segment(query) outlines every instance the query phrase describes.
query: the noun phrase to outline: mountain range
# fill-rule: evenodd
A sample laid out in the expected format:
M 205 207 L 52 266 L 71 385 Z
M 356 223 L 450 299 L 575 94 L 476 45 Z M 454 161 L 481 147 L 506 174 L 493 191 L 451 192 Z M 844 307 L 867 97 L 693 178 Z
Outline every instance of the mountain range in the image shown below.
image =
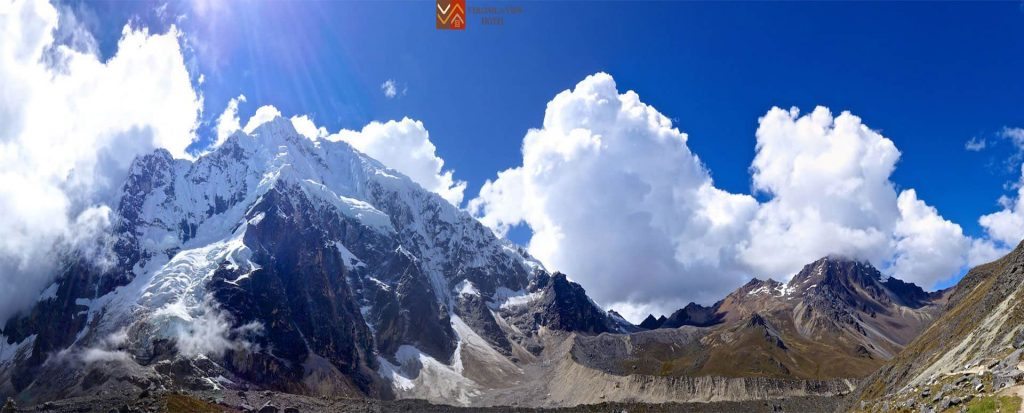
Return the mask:
M 108 260 L 68 251 L 56 256 L 60 270 L 32 307 L 0 324 L 0 393 L 25 405 L 100 394 L 147 395 L 165 391 L 199 392 L 223 403 L 223 394 L 258 390 L 309 396 L 424 400 L 448 405 L 549 407 L 608 402 L 709 402 L 843 396 L 864 402 L 850 407 L 870 410 L 960 365 L 967 369 L 1005 356 L 1006 349 L 1024 347 L 1017 325 L 1022 252 L 972 270 L 956 288 L 933 292 L 882 274 L 868 263 L 831 255 L 808 264 L 788 282 L 753 279 L 710 307 L 692 303 L 667 316 L 650 316 L 637 326 L 597 305 L 570 276 L 548 270 L 521 247 L 498 237 L 469 214 L 343 142 L 307 139 L 280 116 L 249 133 L 237 132 L 216 149 L 192 161 L 176 159 L 162 149 L 134 160 L 115 208 Z M 257 408 L 247 398 L 239 408 Z
M 675 363 L 664 357 L 644 361 L 650 373 L 683 373 L 692 375 L 747 376 L 814 379 L 858 378 L 868 375 L 901 350 L 937 316 L 948 292 L 927 293 L 917 286 L 884 276 L 869 264 L 833 257 L 826 257 L 806 266 L 786 284 L 771 280 L 752 280 L 712 306 L 706 307 L 692 303 L 667 317 L 655 318 L 651 315 L 640 325 L 648 328 L 676 329 L 682 326 L 702 327 L 701 347 L 677 352 L 676 357 L 704 359 L 699 363 Z

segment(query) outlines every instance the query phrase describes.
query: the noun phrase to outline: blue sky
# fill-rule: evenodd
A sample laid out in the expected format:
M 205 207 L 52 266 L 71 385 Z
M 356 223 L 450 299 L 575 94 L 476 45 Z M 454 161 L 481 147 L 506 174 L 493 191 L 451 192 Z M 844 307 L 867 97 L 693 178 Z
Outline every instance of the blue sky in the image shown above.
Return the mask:
M 801 108 L 807 114 L 818 104 L 859 115 L 867 125 L 893 140 L 902 154 L 892 179 L 899 188 L 916 188 L 918 196 L 974 237 L 984 234 L 977 217 L 1000 209 L 997 201 L 1021 175 L 1009 160 L 1018 150 L 998 133 L 1005 127 L 1024 127 L 1024 7 L 1021 2 L 865 3 L 858 2 L 726 3 L 680 2 L 629 3 L 609 2 L 491 2 L 468 0 L 469 6 L 522 5 L 521 15 L 506 16 L 503 26 L 485 27 L 471 13 L 467 31 L 436 31 L 433 20 L 433 2 L 290 2 L 172 3 L 159 15 L 159 3 L 87 3 L 72 6 L 98 38 L 103 56 L 113 55 L 126 20 L 162 31 L 174 20 L 194 41 L 189 63 L 193 76 L 203 75 L 204 113 L 200 147 L 213 137 L 212 126 L 229 99 L 243 93 L 249 100 L 238 110 L 243 121 L 262 104 L 273 104 L 286 115 L 307 114 L 334 133 L 338 128 L 358 129 L 370 121 L 409 117 L 423 121 L 448 168 L 468 184 L 466 199 L 475 197 L 481 185 L 500 171 L 520 164 L 522 139 L 528 129 L 541 127 L 545 105 L 560 91 L 571 88 L 588 75 L 602 71 L 613 75 L 620 91 L 633 90 L 690 136 L 687 144 L 706 164 L 719 188 L 735 193 L 751 193 L 750 164 L 754 157 L 758 118 L 773 106 Z M 380 85 L 392 78 L 403 93 L 392 99 L 384 97 Z M 988 148 L 976 152 L 964 150 L 970 138 L 986 139 Z M 529 238 L 525 231 L 513 231 L 510 238 L 522 242 Z

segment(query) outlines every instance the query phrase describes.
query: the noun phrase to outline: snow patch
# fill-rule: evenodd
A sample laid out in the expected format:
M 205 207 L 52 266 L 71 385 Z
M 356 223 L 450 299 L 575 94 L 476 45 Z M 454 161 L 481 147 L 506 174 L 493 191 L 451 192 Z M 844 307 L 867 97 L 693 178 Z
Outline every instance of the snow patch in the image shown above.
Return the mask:
M 379 376 L 390 381 L 395 389 L 407 391 L 412 390 L 415 386 L 413 380 L 399 373 L 400 367 L 392 364 L 385 358 L 377 356 L 379 364 L 378 373 Z
M 391 286 L 384 282 L 376 278 L 371 276 L 367 276 L 366 278 L 371 281 L 375 283 L 377 285 L 382 289 L 386 291 L 390 291 L 391 290 Z
M 506 309 L 526 305 L 542 297 L 543 291 L 536 291 L 528 294 L 524 289 L 514 291 L 504 287 L 498 287 L 495 292 L 489 305 L 498 309 Z
M 615 312 L 608 311 L 606 313 L 615 323 L 616 330 L 621 333 L 626 333 L 629 331 L 623 326 L 629 326 L 633 324 L 628 321 L 622 317 L 622 316 Z
M 355 219 L 368 227 L 385 234 L 394 234 L 395 230 L 389 216 L 378 210 L 368 203 L 360 200 L 339 195 L 329 189 L 324 184 L 307 179 L 301 181 L 301 186 L 311 198 L 325 201 L 343 215 Z
M 346 268 L 351 271 L 360 268 L 366 267 L 366 264 L 364 263 L 340 242 L 335 241 L 334 245 L 341 255 L 344 264 Z
M 378 356 L 379 365 L 378 372 L 379 376 L 390 381 L 395 391 L 401 396 L 415 398 L 421 398 L 434 402 L 446 402 L 455 401 L 462 405 L 469 405 L 473 398 L 481 394 L 479 385 L 464 376 L 456 369 L 455 364 L 447 365 L 423 353 L 415 347 L 410 345 L 401 345 L 394 356 L 399 365 L 391 364 L 387 359 Z
M 776 290 L 776 296 L 781 297 L 786 297 L 790 295 L 795 291 L 795 287 L 790 286 L 787 284 L 779 284 Z
M 252 226 L 256 226 L 260 224 L 265 217 L 265 212 L 260 212 L 252 218 L 248 220 L 248 224 Z
M 475 296 L 479 297 L 481 295 L 479 291 L 473 283 L 467 279 L 457 284 L 452 290 L 457 293 L 461 296 Z
M 243 339 L 249 334 L 260 334 L 261 328 L 257 325 L 246 325 L 233 330 L 229 321 L 207 297 L 205 286 L 213 275 L 222 266 L 245 273 L 234 282 L 241 280 L 260 267 L 251 261 L 252 253 L 243 242 L 247 221 L 243 221 L 229 238 L 200 247 L 179 251 L 171 258 L 162 260 L 157 257 L 135 267 L 134 271 L 137 275 L 130 283 L 94 300 L 78 299 L 75 304 L 87 307 L 88 325 L 92 326 L 92 318 L 105 314 L 96 328 L 100 334 L 125 330 L 133 324 L 144 323 L 153 326 L 152 333 L 139 338 L 146 342 L 161 338 L 176 341 L 181 352 L 186 355 L 219 354 L 230 348 L 239 349 L 249 344 Z M 86 337 L 91 328 L 85 328 L 80 332 L 76 341 Z M 118 355 L 94 353 L 100 359 Z
M 37 336 L 38 335 L 34 334 L 27 337 L 20 342 L 16 343 L 8 343 L 8 338 L 4 335 L 0 335 L 0 363 L 3 363 L 11 361 L 17 356 L 23 353 L 23 357 L 27 357 L 31 355 L 33 346 Z
M 56 298 L 57 293 L 59 285 L 55 282 L 43 290 L 36 302 L 40 302 L 55 298 Z
M 455 363 L 458 372 L 464 372 L 462 362 L 463 354 L 470 353 L 477 359 L 482 361 L 490 369 L 498 369 L 508 371 L 522 372 L 522 370 L 516 366 L 503 355 L 493 348 L 488 342 L 469 327 L 460 317 L 453 315 L 451 318 L 451 324 L 453 329 L 459 338 L 456 354 L 457 355 Z
M 372 306 L 368 305 L 364 305 L 360 307 L 360 313 L 366 325 L 370 331 L 372 336 L 376 337 L 377 332 L 374 323 L 370 320 L 369 316 L 370 316 L 372 310 Z

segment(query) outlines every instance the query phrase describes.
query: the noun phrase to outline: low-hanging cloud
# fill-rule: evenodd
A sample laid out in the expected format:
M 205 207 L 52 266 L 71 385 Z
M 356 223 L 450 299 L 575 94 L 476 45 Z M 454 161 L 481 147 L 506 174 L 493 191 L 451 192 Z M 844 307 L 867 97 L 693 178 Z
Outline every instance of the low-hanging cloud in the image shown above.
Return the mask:
M 254 336 L 263 335 L 265 330 L 262 324 L 255 321 L 236 327 L 232 327 L 231 315 L 222 311 L 211 302 L 206 302 L 199 308 L 200 314 L 185 323 L 179 323 L 174 337 L 178 352 L 184 356 L 191 357 L 200 355 L 221 357 L 229 350 L 250 350 L 253 345 L 249 339 Z
M 542 129 L 530 130 L 523 139 L 523 165 L 498 173 L 498 178 L 483 185 L 479 197 L 470 201 L 469 210 L 500 234 L 523 222 L 533 231 L 528 249 L 544 263 L 579 280 L 599 302 L 625 311 L 632 320 L 642 316 L 641 311 L 671 311 L 688 301 L 711 302 L 752 276 L 786 280 L 804 265 L 825 255 L 841 255 L 869 261 L 891 275 L 929 287 L 956 274 L 970 260 L 987 252 L 920 198 L 912 188 L 898 193 L 890 178 L 900 155 L 893 142 L 845 111 L 836 117 L 824 106 L 802 116 L 797 109 L 772 108 L 758 121 L 756 156 L 750 168 L 754 190 L 765 194 L 768 200 L 759 203 L 750 195 L 729 193 L 715 187 L 709 171 L 687 147 L 688 136 L 631 90 L 620 94 L 612 77 L 600 72 L 559 94 L 548 104 Z
M 51 281 L 54 254 L 68 248 L 100 245 L 109 220 L 111 198 L 134 156 L 162 146 L 178 157 L 187 157 L 186 147 L 193 141 L 202 99 L 193 89 L 174 27 L 164 34 L 152 34 L 146 29 L 124 28 L 115 54 L 105 61 L 96 56 L 95 41 L 65 7 L 60 10 L 42 0 L 0 1 L 0 84 L 4 84 L 0 99 L 0 211 L 0 228 L 5 233 L 0 246 L 0 312 L 0 320 L 35 299 L 28 291 L 39 291 Z

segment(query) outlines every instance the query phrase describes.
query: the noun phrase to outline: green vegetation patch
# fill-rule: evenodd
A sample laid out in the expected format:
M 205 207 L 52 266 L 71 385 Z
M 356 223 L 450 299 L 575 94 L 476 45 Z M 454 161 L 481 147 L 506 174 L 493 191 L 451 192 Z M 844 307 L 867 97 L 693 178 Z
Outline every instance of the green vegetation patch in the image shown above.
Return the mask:
M 1022 401 L 1021 397 L 1013 396 L 985 396 L 973 399 L 967 405 L 967 411 L 970 413 L 1016 413 L 1019 411 Z

